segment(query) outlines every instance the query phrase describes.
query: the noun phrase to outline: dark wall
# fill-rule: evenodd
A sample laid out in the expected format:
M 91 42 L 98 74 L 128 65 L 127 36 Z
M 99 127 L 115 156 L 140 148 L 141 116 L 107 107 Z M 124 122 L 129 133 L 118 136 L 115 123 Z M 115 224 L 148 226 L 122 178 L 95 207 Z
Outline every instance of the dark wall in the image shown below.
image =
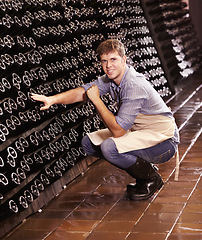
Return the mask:
M 197 33 L 198 39 L 199 37 L 200 44 L 202 47 L 202 15 L 201 11 L 202 7 L 202 1 L 200 0 L 190 0 L 189 2 L 190 14 L 191 18 L 192 16 L 193 23 L 195 27 L 195 29 Z

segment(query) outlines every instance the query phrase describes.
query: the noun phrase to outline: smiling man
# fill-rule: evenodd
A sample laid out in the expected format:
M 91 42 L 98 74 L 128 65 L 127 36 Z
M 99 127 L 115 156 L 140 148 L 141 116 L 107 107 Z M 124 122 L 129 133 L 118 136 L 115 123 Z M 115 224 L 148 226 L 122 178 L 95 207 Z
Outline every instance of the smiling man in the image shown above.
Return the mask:
M 134 178 L 136 179 L 136 184 L 131 184 L 127 185 L 127 194 L 130 200 L 142 200 L 147 199 L 163 186 L 163 180 L 152 163 L 157 164 L 168 161 L 175 154 L 179 140 L 179 133 L 171 111 L 166 105 L 160 96 L 143 75 L 139 73 L 131 66 L 127 65 L 125 51 L 123 44 L 118 39 L 108 39 L 100 44 L 97 49 L 98 54 L 105 74 L 94 81 L 72 90 L 52 96 L 47 97 L 43 95 L 33 94 L 32 98 L 38 101 L 42 101 L 44 105 L 41 110 L 47 109 L 54 104 L 69 104 L 90 99 L 95 106 L 106 127 L 107 128 L 87 134 L 82 140 L 82 146 L 87 154 L 103 158 L 112 164 L 124 170 Z M 116 115 L 111 113 L 99 97 L 109 92 L 111 96 L 116 102 L 118 110 Z

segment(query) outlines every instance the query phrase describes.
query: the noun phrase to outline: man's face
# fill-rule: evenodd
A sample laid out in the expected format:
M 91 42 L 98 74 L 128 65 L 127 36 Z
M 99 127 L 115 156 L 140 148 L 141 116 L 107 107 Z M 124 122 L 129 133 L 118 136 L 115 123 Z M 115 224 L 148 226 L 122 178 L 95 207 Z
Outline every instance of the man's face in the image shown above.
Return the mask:
M 125 70 L 126 62 L 126 56 L 122 57 L 119 55 L 117 51 L 113 51 L 106 54 L 102 54 L 100 57 L 102 66 L 105 73 L 108 77 L 108 78 L 112 80 L 118 85 L 119 85 L 123 76 Z

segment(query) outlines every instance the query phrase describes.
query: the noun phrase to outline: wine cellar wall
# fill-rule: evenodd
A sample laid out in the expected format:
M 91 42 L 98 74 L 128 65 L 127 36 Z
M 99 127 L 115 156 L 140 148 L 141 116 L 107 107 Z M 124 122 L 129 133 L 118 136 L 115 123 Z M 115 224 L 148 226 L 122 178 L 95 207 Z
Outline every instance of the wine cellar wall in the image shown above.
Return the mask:
M 199 69 L 201 60 L 201 51 L 186 4 L 178 0 L 92 0 L 70 0 L 66 1 L 52 0 L 9 0 L 0 2 L 0 137 L 0 237 L 6 233 L 30 215 L 40 209 L 59 193 L 66 185 L 90 166 L 96 159 L 87 157 L 81 146 L 81 139 L 87 133 L 104 127 L 91 101 L 72 105 L 53 105 L 48 110 L 40 111 L 40 103 L 33 101 L 30 97 L 32 93 L 44 94 L 48 96 L 72 89 L 94 80 L 103 73 L 96 52 L 97 46 L 104 40 L 111 38 L 117 38 L 123 42 L 127 51 L 128 63 L 133 65 L 136 70 L 144 74 L 147 79 L 163 98 L 175 93 L 175 88 L 180 80 L 184 80 Z M 115 103 L 110 95 L 104 95 L 102 99 L 111 112 L 116 113 Z

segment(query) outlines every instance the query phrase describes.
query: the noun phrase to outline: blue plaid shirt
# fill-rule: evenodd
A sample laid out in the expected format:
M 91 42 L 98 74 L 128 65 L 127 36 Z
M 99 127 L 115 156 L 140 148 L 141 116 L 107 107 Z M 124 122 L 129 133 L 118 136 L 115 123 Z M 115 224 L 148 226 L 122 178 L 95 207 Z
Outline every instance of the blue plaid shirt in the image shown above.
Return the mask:
M 101 95 L 108 93 L 110 93 L 111 97 L 117 102 L 118 112 L 115 117 L 117 122 L 123 129 L 127 130 L 131 128 L 134 123 L 139 112 L 146 115 L 161 115 L 173 118 L 172 112 L 167 106 L 159 94 L 145 78 L 144 75 L 137 72 L 135 70 L 132 66 L 126 65 L 126 69 L 123 77 L 119 86 L 118 86 L 111 80 L 105 75 L 97 78 L 99 79 L 81 86 L 85 89 L 85 91 L 93 85 L 97 85 L 99 89 Z M 179 133 L 176 125 L 175 134 L 173 140 L 179 144 Z

